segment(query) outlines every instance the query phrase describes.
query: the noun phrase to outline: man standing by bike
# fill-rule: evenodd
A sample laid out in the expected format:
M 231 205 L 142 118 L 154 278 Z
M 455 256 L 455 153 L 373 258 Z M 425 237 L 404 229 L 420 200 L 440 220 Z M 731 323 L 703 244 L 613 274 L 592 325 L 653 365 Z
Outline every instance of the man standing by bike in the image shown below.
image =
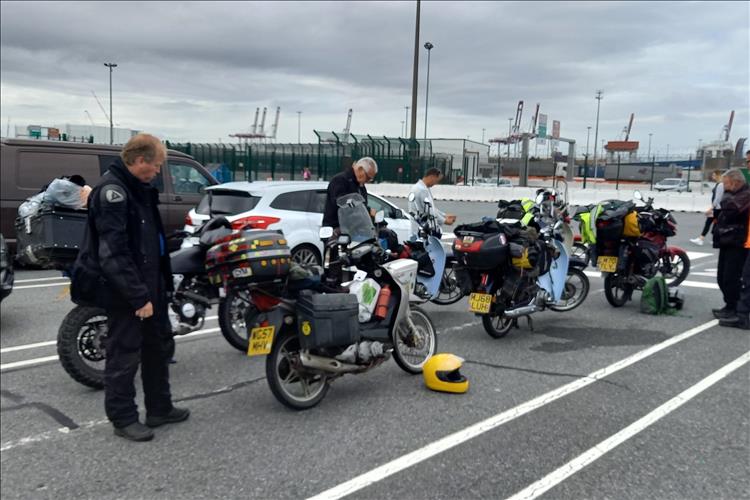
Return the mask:
M 426 170 L 424 176 L 411 189 L 409 198 L 408 209 L 409 213 L 414 214 L 419 220 L 425 216 L 430 215 L 434 216 L 438 225 L 452 225 L 456 219 L 455 215 L 446 214 L 436 208 L 430 188 L 439 183 L 443 176 L 442 171 L 434 167 Z M 428 213 L 427 204 L 430 208 Z
M 165 147 L 155 136 L 139 133 L 125 145 L 118 159 L 114 161 L 90 195 L 87 231 L 73 271 L 71 295 L 74 301 L 92 303 L 106 309 L 108 332 L 106 344 L 106 361 L 104 373 L 106 415 L 113 425 L 115 435 L 134 441 L 149 441 L 155 436 L 150 428 L 187 419 L 190 411 L 172 406 L 168 365 L 174 346 L 167 310 L 168 306 L 167 293 L 173 289 L 169 255 L 158 207 L 158 191 L 149 183 L 156 178 L 167 156 Z M 139 422 L 134 379 L 140 364 L 147 417 L 145 426 Z
M 720 209 L 715 212 L 716 221 L 713 231 L 713 247 L 719 249 L 717 280 L 723 295 L 725 307 L 711 311 L 716 318 L 722 320 L 732 320 L 737 317 L 737 306 L 740 295 L 742 271 L 748 251 L 745 247 L 748 229 L 748 219 L 750 211 L 750 190 L 742 173 L 739 169 L 730 169 L 722 177 L 725 192 L 720 205 Z

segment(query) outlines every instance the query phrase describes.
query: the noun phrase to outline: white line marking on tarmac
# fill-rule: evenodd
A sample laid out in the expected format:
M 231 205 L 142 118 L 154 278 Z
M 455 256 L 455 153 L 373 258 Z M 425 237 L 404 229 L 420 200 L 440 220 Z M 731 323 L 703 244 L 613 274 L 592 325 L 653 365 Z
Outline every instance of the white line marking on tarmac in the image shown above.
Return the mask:
M 717 277 L 717 273 L 715 270 L 712 272 L 709 270 L 701 272 L 699 271 L 692 271 L 688 274 L 691 276 L 700 276 L 716 278 Z
M 641 360 L 717 325 L 719 320 L 712 320 L 673 337 L 661 343 L 650 347 L 574 381 L 464 429 L 449 435 L 423 447 L 393 460 L 374 469 L 312 497 L 307 500 L 332 500 L 342 498 L 465 442 L 550 403 L 575 392 Z
M 710 375 L 681 393 L 635 422 L 591 448 L 577 457 L 528 487 L 508 498 L 508 500 L 531 500 L 536 498 L 601 457 L 608 452 L 647 428 L 692 399 L 750 361 L 750 350 L 743 355 Z
M 698 252 L 691 251 L 687 251 L 688 258 L 692 261 L 695 260 L 714 255 L 712 253 Z
M 48 284 L 28 285 L 16 287 L 14 285 L 13 290 L 29 289 L 34 288 L 50 287 L 57 286 L 69 285 L 70 283 L 71 282 L 67 281 L 65 282 L 64 282 Z
M 720 289 L 717 283 L 706 282 L 690 281 L 683 281 L 679 286 L 697 288 L 716 289 Z M 587 276 L 595 278 L 602 278 L 600 271 L 583 271 Z M 694 273 L 690 272 L 689 276 L 696 275 L 701 276 L 705 274 L 701 273 Z M 711 277 L 715 277 L 715 275 L 710 275 Z
M 57 341 L 45 341 L 41 342 L 29 344 L 10 347 L 0 349 L 0 354 L 36 348 L 46 347 L 49 346 L 56 345 Z M 210 316 L 205 318 L 206 321 L 218 319 L 218 316 Z M 203 332 L 205 330 L 201 330 L 193 333 Z M 186 337 L 193 334 L 189 334 L 182 337 Z
M 16 368 L 27 366 L 31 366 L 45 363 L 59 359 L 58 355 L 50 356 L 9 363 L 4 364 L 0 364 L 0 372 Z M 178 341 L 181 339 L 203 335 L 220 331 L 220 328 L 214 328 L 201 330 L 188 334 L 180 336 L 176 336 L 174 340 Z
M 42 281 L 64 280 L 70 281 L 69 280 L 69 279 L 61 276 L 59 277 L 38 278 L 32 279 L 18 280 L 14 280 L 14 284 L 17 283 L 26 283 Z
M 47 440 L 61 434 L 67 434 L 71 432 L 71 429 L 67 427 L 63 427 L 53 431 L 49 431 L 35 435 L 36 436 L 25 437 L 15 441 L 11 441 L 7 442 L 0 447 L 0 451 L 4 452 L 5 451 L 16 447 Z M 85 429 L 108 423 L 109 423 L 109 420 L 100 420 L 98 421 L 91 421 L 83 423 L 79 426 L 79 429 Z

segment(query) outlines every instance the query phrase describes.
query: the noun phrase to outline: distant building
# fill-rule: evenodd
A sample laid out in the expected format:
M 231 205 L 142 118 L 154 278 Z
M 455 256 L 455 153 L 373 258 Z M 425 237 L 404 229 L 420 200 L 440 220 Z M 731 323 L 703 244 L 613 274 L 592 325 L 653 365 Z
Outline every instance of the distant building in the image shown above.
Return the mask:
M 617 161 L 618 154 L 622 160 L 629 161 L 636 161 L 637 154 L 639 147 L 639 141 L 610 141 L 604 146 L 605 152 L 606 150 L 607 161 L 612 163 Z
M 61 141 L 80 142 L 89 142 L 99 144 L 110 144 L 110 127 L 106 126 L 66 124 L 56 124 L 52 126 L 28 125 L 15 127 L 15 137 L 18 138 Z M 124 144 L 132 137 L 141 131 L 136 130 L 121 128 L 113 128 L 113 144 Z

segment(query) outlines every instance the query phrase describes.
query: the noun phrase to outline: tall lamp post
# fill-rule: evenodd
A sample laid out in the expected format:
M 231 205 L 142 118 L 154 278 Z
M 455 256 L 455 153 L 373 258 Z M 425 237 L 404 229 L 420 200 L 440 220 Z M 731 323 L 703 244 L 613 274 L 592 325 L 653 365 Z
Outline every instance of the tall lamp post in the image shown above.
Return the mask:
M 301 111 L 297 111 L 298 117 L 298 144 L 301 144 L 301 116 L 302 112 Z
M 113 124 L 112 101 L 112 78 L 113 68 L 117 67 L 117 63 L 104 63 L 104 66 L 109 68 L 109 83 L 110 105 L 110 111 L 109 115 L 110 123 L 110 144 L 113 144 Z
M 420 15 L 421 0 L 417 0 L 416 11 L 415 36 L 414 54 L 413 73 L 412 98 L 412 117 L 410 132 L 410 138 L 412 142 L 412 149 L 416 141 L 416 113 L 418 86 L 419 47 Z M 408 125 L 408 107 L 407 109 L 407 127 Z
M 425 111 L 425 126 L 424 139 L 426 145 L 427 135 L 427 121 L 428 107 L 429 85 L 430 63 L 430 59 L 431 49 L 435 47 L 431 42 L 427 42 L 424 44 L 424 48 L 427 49 L 428 55 L 427 69 L 426 86 Z
M 507 156 L 509 162 L 510 156 L 510 138 L 512 130 L 512 124 L 513 118 L 508 118 L 509 124 L 509 129 L 507 147 Z
M 585 189 L 586 188 L 587 180 L 588 164 L 589 148 L 589 143 L 591 126 L 587 126 L 587 138 L 585 158 L 584 177 L 583 184 L 583 188 Z
M 409 106 L 405 106 L 406 113 L 405 114 L 405 137 L 408 137 L 409 125 Z
M 598 134 L 599 120 L 600 108 L 600 104 L 602 97 L 602 91 L 597 89 L 596 98 L 598 102 L 597 107 L 596 128 L 595 132 L 594 151 L 594 160 L 595 176 L 598 171 L 597 170 L 598 161 L 597 160 L 597 150 Z

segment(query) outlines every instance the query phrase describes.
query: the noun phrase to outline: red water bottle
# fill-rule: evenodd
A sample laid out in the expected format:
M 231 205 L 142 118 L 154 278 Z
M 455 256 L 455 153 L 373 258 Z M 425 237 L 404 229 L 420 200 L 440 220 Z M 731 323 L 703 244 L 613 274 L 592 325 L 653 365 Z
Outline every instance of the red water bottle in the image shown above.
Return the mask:
M 376 319 L 383 320 L 387 315 L 388 309 L 388 305 L 391 295 L 391 291 L 388 285 L 384 285 L 381 290 L 377 300 L 376 306 L 374 312 L 374 316 Z

